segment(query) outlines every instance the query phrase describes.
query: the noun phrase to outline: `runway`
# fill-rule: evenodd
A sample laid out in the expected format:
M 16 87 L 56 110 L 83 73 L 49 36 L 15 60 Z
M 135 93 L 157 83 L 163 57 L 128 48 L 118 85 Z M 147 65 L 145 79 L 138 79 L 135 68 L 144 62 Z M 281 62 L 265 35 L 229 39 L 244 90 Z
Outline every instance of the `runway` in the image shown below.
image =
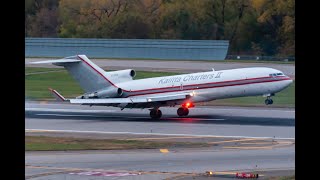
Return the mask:
M 82 106 L 62 104 L 48 104 L 26 103 L 26 129 L 40 129 L 63 130 L 86 131 L 122 132 L 141 133 L 150 133 L 198 135 L 213 135 L 232 136 L 255 137 L 295 138 L 295 110 L 253 108 L 207 107 L 192 108 L 188 117 L 180 118 L 176 115 L 176 108 L 161 108 L 163 116 L 160 120 L 151 120 L 149 116 L 149 111 L 145 109 L 143 110 L 136 110 L 136 109 L 120 111 L 120 108 Z
M 26 153 L 26 164 L 33 165 L 26 170 L 26 175 L 30 176 L 35 173 L 35 170 L 39 170 L 40 168 L 52 170 L 65 170 L 66 172 L 62 174 L 58 174 L 44 177 L 48 179 L 77 179 L 82 177 L 78 175 L 70 175 L 68 171 L 86 172 L 95 171 L 136 173 L 140 170 L 144 175 L 144 179 L 165 179 L 165 177 L 173 177 L 178 175 L 174 173 L 203 173 L 208 170 L 217 171 L 233 170 L 237 171 L 241 170 L 244 171 L 248 170 L 253 171 L 257 171 L 262 169 L 266 170 L 275 170 L 284 168 L 289 169 L 294 169 L 295 154 L 293 146 L 289 148 L 283 148 L 268 150 L 254 150 L 240 151 L 236 150 L 224 151 L 213 151 L 209 149 L 204 151 L 182 151 L 163 154 L 156 150 L 121 151 L 111 151 L 84 152 L 60 152 Z M 93 179 L 93 176 L 87 176 L 86 179 Z M 37 169 L 33 167 L 38 167 Z
M 46 102 L 26 102 L 25 121 L 25 127 L 30 133 L 30 130 L 54 131 L 58 134 L 62 133 L 87 134 L 104 137 L 108 137 L 124 135 L 131 137 L 161 137 L 165 138 L 175 136 L 185 140 L 191 137 L 198 139 L 221 137 L 228 139 L 256 139 L 275 139 L 292 143 L 280 147 L 276 146 L 254 149 L 247 148 L 239 149 L 218 149 L 214 146 L 200 149 L 169 149 L 169 153 L 160 153 L 159 149 L 149 150 L 94 151 L 48 152 L 26 152 L 26 179 L 152 179 L 159 179 L 183 177 L 190 177 L 208 170 L 219 171 L 251 171 L 290 170 L 295 171 L 295 149 L 294 145 L 295 133 L 295 109 L 270 108 L 222 107 L 199 107 L 190 109 L 190 115 L 185 118 L 178 118 L 176 114 L 176 108 L 161 108 L 164 117 L 159 120 L 150 120 L 148 110 L 123 110 L 106 107 L 92 107 Z M 121 174 L 126 177 L 108 176 L 112 173 Z M 99 176 L 83 174 L 98 171 Z
M 295 64 L 288 64 L 266 63 L 244 63 L 238 62 L 240 63 L 232 62 L 217 62 L 209 61 L 211 62 L 201 61 L 177 61 L 169 60 L 171 61 L 151 60 L 137 60 L 105 59 L 92 59 L 93 62 L 104 69 L 109 70 L 107 69 L 117 70 L 128 69 L 132 69 L 140 71 L 159 71 L 170 72 L 193 73 L 203 71 L 211 71 L 213 67 L 216 70 L 221 70 L 238 68 L 255 67 L 268 67 L 277 69 L 281 71 L 292 78 L 296 77 L 295 76 Z M 51 58 L 25 58 L 25 67 L 41 67 L 60 68 L 50 64 L 43 64 L 39 65 L 29 64 L 27 63 L 37 61 L 47 60 Z

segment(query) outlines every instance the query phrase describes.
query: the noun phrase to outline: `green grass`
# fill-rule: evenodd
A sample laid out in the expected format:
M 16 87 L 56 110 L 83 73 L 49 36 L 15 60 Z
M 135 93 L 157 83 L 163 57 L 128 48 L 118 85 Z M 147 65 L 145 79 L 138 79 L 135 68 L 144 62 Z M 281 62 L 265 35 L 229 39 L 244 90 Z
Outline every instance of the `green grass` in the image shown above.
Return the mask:
M 27 67 L 29 68 L 25 68 L 25 74 L 34 73 L 44 72 L 53 71 L 65 71 L 65 69 L 61 68 L 41 68 Z
M 53 99 L 52 94 L 48 91 L 48 87 L 55 89 L 67 98 L 73 98 L 80 95 L 84 92 L 68 73 L 68 72 L 62 69 L 48 68 L 33 68 L 29 67 L 25 68 L 26 74 L 30 73 L 51 71 L 58 70 L 57 72 L 51 72 L 43 74 L 33 74 L 25 76 L 25 95 L 27 99 L 38 100 Z M 258 97 L 246 97 L 236 98 L 217 100 L 210 102 L 202 103 L 200 104 L 207 105 L 225 105 L 248 106 L 265 106 L 264 103 L 265 98 L 260 96 Z M 286 89 L 277 94 L 273 97 L 274 103 L 271 107 L 295 107 L 295 82 Z M 138 79 L 154 77 L 166 76 L 178 74 L 179 73 L 165 72 L 151 72 L 137 71 L 137 75 L 134 79 Z
M 44 74 L 38 74 L 26 75 L 25 77 L 25 95 L 27 99 L 53 99 L 53 97 L 50 93 L 48 89 L 50 87 L 56 89 L 61 92 L 64 96 L 69 97 L 74 97 L 79 95 L 83 92 L 81 88 L 79 86 L 72 78 L 68 73 L 68 72 L 64 70 L 65 71 L 56 72 L 52 72 Z M 25 70 L 26 74 L 33 72 L 40 72 L 56 70 L 58 69 L 40 68 L 25 68 Z
M 25 77 L 25 95 L 27 99 L 37 100 L 44 99 L 54 99 L 48 89 L 50 87 L 57 90 L 64 96 L 68 98 L 76 97 L 84 92 L 72 77 L 68 73 L 67 71 L 62 69 L 48 68 L 33 68 L 29 67 L 24 69 L 27 75 Z M 164 72 L 147 72 L 139 71 L 134 79 L 139 79 L 153 77 L 165 76 L 174 75 L 178 73 Z M 41 74 L 31 74 L 28 73 L 44 72 L 48 71 L 55 71 L 57 72 L 52 72 Z
M 87 139 L 81 138 L 59 137 L 35 136 L 25 136 L 25 151 L 54 151 L 77 150 L 111 150 L 134 149 L 160 149 L 176 147 L 185 147 L 183 148 L 192 147 L 207 147 L 211 145 L 204 143 L 200 143 L 178 142 L 160 142 L 150 141 L 128 140 L 124 140 L 102 139 Z

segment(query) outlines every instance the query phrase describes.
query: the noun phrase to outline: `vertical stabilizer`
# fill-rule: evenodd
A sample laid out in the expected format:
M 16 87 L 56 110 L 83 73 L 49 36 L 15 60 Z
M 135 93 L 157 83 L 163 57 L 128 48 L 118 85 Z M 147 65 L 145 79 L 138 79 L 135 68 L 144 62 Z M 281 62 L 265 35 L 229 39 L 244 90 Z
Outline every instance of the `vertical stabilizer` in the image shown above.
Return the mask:
M 63 66 L 79 84 L 83 90 L 87 93 L 92 92 L 106 88 L 110 86 L 114 86 L 114 84 L 106 77 L 105 72 L 104 70 L 99 67 L 91 61 L 84 55 L 78 55 L 76 56 L 72 56 L 57 60 L 42 61 L 38 62 L 33 62 L 33 64 L 50 63 L 51 63 L 58 66 Z

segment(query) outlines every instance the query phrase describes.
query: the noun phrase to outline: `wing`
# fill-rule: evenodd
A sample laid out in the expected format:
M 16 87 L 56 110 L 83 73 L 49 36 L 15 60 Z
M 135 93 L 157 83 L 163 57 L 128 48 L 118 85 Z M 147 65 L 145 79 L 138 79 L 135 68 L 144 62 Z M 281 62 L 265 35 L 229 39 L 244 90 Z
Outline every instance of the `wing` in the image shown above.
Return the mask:
M 163 95 L 147 97 L 142 97 L 120 98 L 116 98 L 94 99 L 67 99 L 65 98 L 59 93 L 55 90 L 54 90 L 50 88 L 49 89 L 56 98 L 57 100 L 62 101 L 68 101 L 72 104 L 92 105 L 109 106 L 115 106 L 125 108 L 144 108 L 167 105 L 168 102 L 182 101 L 187 99 L 194 95 L 191 91 L 191 93 L 182 93 L 171 95 Z
M 116 106 L 121 105 L 122 108 L 144 108 L 153 107 L 157 105 L 165 105 L 167 101 L 168 102 L 173 101 L 184 100 L 189 98 L 194 95 L 191 93 L 185 93 L 181 94 L 169 95 L 162 96 L 142 97 L 122 98 L 116 98 L 96 99 L 69 99 L 70 103 L 72 104 L 93 105 L 97 105 Z

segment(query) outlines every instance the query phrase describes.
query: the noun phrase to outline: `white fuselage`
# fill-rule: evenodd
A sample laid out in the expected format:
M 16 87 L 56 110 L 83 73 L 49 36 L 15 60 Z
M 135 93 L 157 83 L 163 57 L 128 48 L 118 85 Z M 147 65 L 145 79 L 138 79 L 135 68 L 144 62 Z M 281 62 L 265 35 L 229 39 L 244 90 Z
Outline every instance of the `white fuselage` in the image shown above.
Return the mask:
M 198 73 L 169 76 L 128 81 L 127 82 L 117 83 L 116 85 L 124 90 L 124 97 L 139 97 L 146 96 L 151 97 L 154 95 L 171 95 L 179 93 L 191 92 L 195 94 L 189 99 L 193 102 L 203 102 L 218 99 L 248 96 L 266 95 L 276 93 L 284 89 L 292 83 L 291 79 L 278 70 L 270 68 L 257 67 L 255 68 L 244 68 L 216 71 L 202 72 Z

